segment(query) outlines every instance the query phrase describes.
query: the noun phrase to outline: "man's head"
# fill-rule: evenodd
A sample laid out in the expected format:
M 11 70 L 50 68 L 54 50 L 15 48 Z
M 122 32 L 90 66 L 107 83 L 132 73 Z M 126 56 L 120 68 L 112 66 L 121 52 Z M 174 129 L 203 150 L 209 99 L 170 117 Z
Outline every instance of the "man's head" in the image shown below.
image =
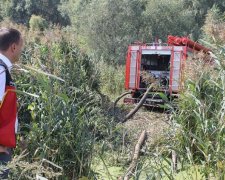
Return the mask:
M 21 36 L 21 34 L 18 30 L 10 28 L 1 28 L 0 31 L 0 52 L 8 58 L 9 58 L 12 63 L 14 63 L 18 61 L 21 54 L 22 49 L 23 45 L 23 40 Z

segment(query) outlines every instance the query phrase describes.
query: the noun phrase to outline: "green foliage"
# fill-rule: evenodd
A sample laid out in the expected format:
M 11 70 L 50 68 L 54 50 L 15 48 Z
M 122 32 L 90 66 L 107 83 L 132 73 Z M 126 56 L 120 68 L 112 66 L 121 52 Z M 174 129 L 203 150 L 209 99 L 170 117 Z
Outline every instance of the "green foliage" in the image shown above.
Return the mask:
M 224 123 L 225 119 L 224 114 L 225 84 L 224 73 L 225 69 L 222 65 L 224 62 L 225 57 L 223 53 L 222 56 L 218 54 L 219 59 L 215 59 L 214 70 L 206 72 L 208 71 L 199 72 L 199 78 L 194 81 L 188 81 L 186 85 L 186 91 L 182 95 L 179 101 L 178 111 L 173 118 L 176 122 L 177 132 L 175 144 L 178 155 L 182 158 L 184 162 L 188 162 L 193 165 L 197 164 L 201 166 L 201 174 L 203 174 L 207 179 L 211 173 L 213 176 L 222 178 L 224 176 L 221 167 L 224 167 L 224 161 L 225 163 L 224 155 L 225 141 L 224 136 L 225 128 Z M 224 52 L 223 50 L 219 52 Z
M 43 32 L 41 36 L 37 31 L 25 31 L 26 35 L 26 44 L 21 61 L 22 60 L 23 65 L 19 65 L 22 73 L 16 75 L 18 90 L 35 94 L 38 98 L 23 93 L 18 94 L 20 103 L 19 116 L 21 120 L 21 136 L 24 137 L 28 145 L 26 150 L 30 153 L 24 158 L 28 163 L 39 162 L 46 159 L 62 167 L 63 171 L 62 179 L 76 179 L 82 176 L 92 176 L 91 165 L 92 157 L 96 135 L 101 136 L 107 133 L 107 127 L 103 115 L 100 102 L 100 97 L 97 92 L 99 88 L 99 76 L 95 71 L 95 66 L 90 58 L 84 53 L 80 51 L 76 44 L 76 40 L 72 38 L 70 32 L 53 29 Z M 34 177 L 33 171 L 21 173 L 18 166 L 17 172 L 13 171 L 11 177 L 15 178 L 18 174 L 22 173 L 22 178 L 27 176 Z M 22 149 L 18 146 L 15 153 L 20 154 Z
M 140 19 L 136 19 L 136 16 L 140 18 L 143 10 L 143 3 L 137 0 L 129 1 L 123 0 L 125 1 L 112 1 L 94 0 L 89 3 L 83 7 L 83 11 L 77 14 L 79 20 L 75 25 L 78 29 L 78 34 L 80 38 L 84 40 L 89 51 L 95 55 L 98 59 L 102 58 L 106 61 L 115 63 L 124 61 L 125 54 L 127 46 L 130 42 L 138 38 L 140 34 L 139 31 L 142 22 Z
M 180 11 L 180 9 L 184 6 L 182 1 L 162 1 L 154 1 L 134 0 L 130 1 L 126 0 L 118 1 L 111 1 L 95 0 L 85 4 L 85 5 L 77 3 L 75 6 L 77 9 L 76 20 L 74 21 L 74 25 L 78 30 L 78 36 L 84 47 L 98 59 L 103 59 L 108 62 L 120 63 L 124 64 L 125 53 L 127 49 L 127 45 L 137 40 L 147 42 L 151 42 L 156 37 L 161 38 L 165 41 L 168 34 L 185 35 L 192 33 L 192 27 L 194 24 L 194 19 L 191 10 L 187 9 Z M 83 10 L 79 11 L 79 7 Z
M 23 0 L 21 1 L 11 0 L 9 1 L 4 1 L 4 6 L 8 7 L 2 12 L 7 11 L 2 17 L 7 15 L 17 22 L 27 24 L 32 14 L 43 17 L 48 22 L 65 26 L 71 24 L 70 29 L 78 36 L 77 40 L 80 48 L 84 49 L 91 55 L 97 59 L 104 59 L 104 61 L 123 64 L 127 48 L 127 45 L 135 41 L 152 42 L 156 37 L 164 40 L 165 42 L 168 34 L 185 36 L 190 35 L 193 39 L 197 40 L 201 32 L 201 28 L 204 24 L 207 11 L 213 7 L 214 5 L 217 6 L 220 12 L 224 12 L 225 8 L 224 2 L 219 0 L 215 1 L 203 0 L 199 1 L 181 0 L 174 0 L 170 1 L 162 0 L 158 1 L 154 0 L 123 0 L 121 1 L 117 0 L 113 1 L 109 0 L 88 0 L 84 1 L 78 0 L 59 0 L 55 1 L 33 0 Z
M 202 27 L 203 31 L 202 38 L 209 43 L 212 43 L 211 48 L 215 43 L 218 44 L 223 44 L 224 40 L 225 42 L 224 33 L 224 16 L 216 6 L 213 6 L 208 12 L 206 16 L 206 18 L 204 26 Z
M 224 12 L 225 10 L 225 5 L 224 1 L 218 0 L 210 1 L 212 0 L 184 0 L 184 8 L 188 8 L 192 9 L 193 12 L 192 13 L 195 23 L 192 28 L 193 28 L 192 35 L 193 39 L 198 39 L 198 38 L 201 34 L 202 33 L 201 28 L 204 24 L 206 19 L 205 18 L 208 11 L 209 10 L 214 6 L 218 7 L 218 8 L 220 12 Z
M 3 0 L 2 2 L 1 0 L 0 13 L 0 21 L 1 21 L 9 16 L 9 11 L 11 4 L 12 3 L 8 0 Z
M 70 21 L 67 15 L 62 15 L 58 9 L 58 7 L 60 4 L 60 0 L 47 0 L 49 1 L 41 0 L 23 0 L 19 1 L 15 0 L 11 0 L 11 5 L 9 9 L 9 15 L 15 22 L 24 24 L 28 24 L 30 18 L 33 14 L 38 16 L 38 15 L 43 17 L 47 22 L 50 22 L 54 24 L 58 24 L 64 26 L 70 24 Z
M 31 29 L 32 30 L 37 30 L 42 31 L 47 28 L 47 23 L 45 19 L 44 19 L 40 16 L 32 15 L 29 21 L 29 26 Z
M 98 66 L 100 73 L 101 89 L 102 93 L 114 99 L 120 95 L 124 90 L 124 86 L 125 78 L 124 80 L 125 74 L 124 76 L 125 71 L 125 67 L 123 66 L 115 66 L 109 65 L 103 62 L 100 62 Z
M 17 78 L 18 90 L 34 94 L 39 97 L 30 96 L 26 93 L 18 94 L 20 103 L 19 114 L 21 121 L 21 133 L 18 138 L 24 137 L 27 141 L 29 154 L 23 158 L 25 162 L 31 164 L 41 162 L 44 158 L 62 167 L 64 171 L 61 179 L 76 179 L 82 176 L 93 177 L 91 165 L 93 152 L 100 150 L 93 145 L 103 137 L 102 154 L 111 148 L 115 150 L 119 148 L 122 138 L 114 128 L 113 120 L 107 117 L 111 112 L 102 109 L 107 109 L 103 97 L 98 94 L 99 90 L 113 99 L 123 91 L 124 77 L 124 67 L 116 64 L 124 64 L 128 44 L 138 40 L 150 43 L 156 37 L 166 40 L 167 34 L 180 35 L 190 35 L 197 39 L 203 23 L 204 39 L 212 43 L 214 47 L 220 47 L 217 54 L 215 71 L 202 73 L 199 80 L 187 82 L 187 89 L 180 99 L 179 109 L 174 117 L 173 132 L 167 136 L 166 145 L 161 149 L 157 147 L 157 151 L 150 155 L 156 159 L 151 165 L 150 179 L 166 177 L 172 179 L 173 175 L 169 167 L 170 162 L 167 157 L 171 150 L 175 150 L 181 159 L 180 170 L 184 170 L 196 165 L 199 172 L 207 178 L 211 172 L 216 177 L 224 176 L 224 112 L 224 56 L 224 5 L 223 1 L 196 0 L 192 1 L 176 0 L 169 1 L 143 0 L 60 0 L 54 1 L 36 0 L 4 0 L 0 9 L 0 20 L 10 16 L 15 22 L 26 24 L 30 23 L 30 31 L 21 26 L 17 26 L 26 37 L 25 47 L 20 68 L 21 74 L 15 74 Z M 34 178 L 35 172 L 18 165 L 11 175 L 12 179 L 17 179 L 19 173 L 22 179 L 26 177 Z M 62 25 L 69 25 L 71 20 L 72 26 L 62 29 L 46 29 L 45 22 Z M 22 148 L 18 146 L 14 154 L 21 154 Z M 14 27 L 11 23 L 6 22 L 4 26 Z M 45 176 L 51 178 L 45 171 L 40 171 Z M 115 146 L 110 145 L 109 141 L 115 141 Z
M 150 34 L 152 39 L 156 37 L 163 39 L 165 41 L 167 37 L 169 34 L 181 36 L 185 36 L 192 33 L 192 28 L 195 22 L 193 17 L 193 13 L 191 9 L 183 9 L 184 5 L 182 1 L 172 0 L 173 1 L 159 0 L 161 1 L 152 0 L 147 4 L 145 14 L 145 21 L 144 21 L 146 29 L 149 31 L 144 33 L 149 34 Z

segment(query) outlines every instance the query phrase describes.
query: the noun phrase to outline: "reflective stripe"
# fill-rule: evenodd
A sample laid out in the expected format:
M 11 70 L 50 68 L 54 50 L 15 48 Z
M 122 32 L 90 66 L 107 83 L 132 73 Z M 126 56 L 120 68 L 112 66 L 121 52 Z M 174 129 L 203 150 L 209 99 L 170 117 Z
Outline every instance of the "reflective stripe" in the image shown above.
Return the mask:
M 133 51 L 131 52 L 131 56 L 130 71 L 130 77 L 129 84 L 129 88 L 135 88 L 136 76 L 136 65 L 137 55 L 137 51 Z

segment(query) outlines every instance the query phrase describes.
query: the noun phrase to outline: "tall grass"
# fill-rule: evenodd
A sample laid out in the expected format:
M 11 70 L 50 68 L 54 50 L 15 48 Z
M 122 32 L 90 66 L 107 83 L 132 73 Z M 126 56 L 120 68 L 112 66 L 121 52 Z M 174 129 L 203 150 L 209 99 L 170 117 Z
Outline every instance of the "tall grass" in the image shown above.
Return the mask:
M 125 74 L 125 66 L 121 65 L 113 65 L 108 63 L 108 64 L 102 61 L 101 60 L 98 64 L 98 68 L 100 73 L 100 81 L 101 87 L 100 89 L 102 93 L 108 96 L 112 99 L 114 100 L 117 97 L 124 92 Z
M 178 110 L 174 116 L 174 124 L 176 128 L 175 142 L 171 148 L 175 149 L 183 166 L 181 169 L 187 167 L 197 167 L 197 168 L 203 179 L 209 179 L 213 177 L 217 179 L 224 179 L 225 175 L 225 151 L 223 150 L 225 147 L 225 71 L 225 50 L 223 46 L 221 46 L 221 42 L 224 42 L 224 32 L 220 23 L 222 23 L 222 19 L 218 18 L 219 14 L 214 8 L 208 14 L 204 28 L 206 40 L 211 40 L 209 44 L 213 50 L 214 55 L 210 56 L 204 56 L 201 54 L 192 59 L 188 65 L 186 73 L 187 76 L 185 88 L 186 90 L 183 92 L 179 101 Z M 215 29 L 212 31 L 212 26 Z
M 221 64 L 216 63 L 213 72 L 209 71 L 198 71 L 199 79 L 192 80 L 188 80 L 186 84 L 186 91 L 182 95 L 179 102 L 179 111 L 175 114 L 174 119 L 179 127 L 176 136 L 177 140 L 178 140 L 175 146 L 177 149 L 177 153 L 185 160 L 192 164 L 199 164 L 201 168 L 203 174 L 207 179 L 211 173 L 216 177 L 224 176 L 224 173 L 220 174 L 220 168 L 222 167 L 217 165 L 225 162 L 224 155 L 225 142 L 224 136 L 225 128 L 225 119 L 224 115 L 225 111 L 224 107 L 225 99 L 225 88 L 224 69 L 219 65 Z M 222 58 L 221 61 L 225 61 Z
M 43 168 L 51 167 L 60 179 L 76 179 L 82 176 L 93 177 L 94 175 L 91 165 L 96 135 L 100 135 L 106 133 L 107 129 L 102 128 L 106 122 L 106 118 L 103 115 L 101 107 L 101 98 L 98 93 L 100 84 L 98 71 L 96 71 L 96 67 L 91 58 L 77 46 L 73 33 L 56 27 L 49 29 L 44 32 L 32 31 L 20 26 L 7 22 L 1 26 L 13 27 L 19 29 L 23 34 L 25 38 L 25 48 L 22 55 L 21 63 L 16 66 L 13 73 L 17 84 L 17 89 L 21 92 L 27 93 L 18 93 L 19 105 L 20 133 L 18 136 L 18 142 L 20 145 L 20 139 L 25 139 L 27 146 L 17 146 L 15 152 L 15 156 L 21 154 L 24 149 L 26 149 L 27 155 L 23 157 L 11 171 L 10 179 L 15 179 L 19 176 L 22 178 L 35 178 L 37 171 L 40 167 L 33 164 L 40 163 L 45 159 L 63 168 L 62 175 L 56 173 L 60 170 L 50 164 L 42 163 Z M 39 171 L 39 175 L 52 178 L 47 171 Z M 24 162 L 29 166 L 34 169 L 24 168 Z M 30 93 L 36 96 L 27 95 Z

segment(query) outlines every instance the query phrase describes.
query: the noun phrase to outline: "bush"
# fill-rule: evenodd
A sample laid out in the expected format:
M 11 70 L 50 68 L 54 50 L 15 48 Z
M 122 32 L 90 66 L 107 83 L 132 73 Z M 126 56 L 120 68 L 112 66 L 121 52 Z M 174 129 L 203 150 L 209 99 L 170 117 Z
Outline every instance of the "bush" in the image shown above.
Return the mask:
M 29 26 L 32 31 L 36 30 L 41 31 L 45 30 L 48 26 L 47 21 L 43 18 L 40 16 L 32 15 L 29 21 Z

